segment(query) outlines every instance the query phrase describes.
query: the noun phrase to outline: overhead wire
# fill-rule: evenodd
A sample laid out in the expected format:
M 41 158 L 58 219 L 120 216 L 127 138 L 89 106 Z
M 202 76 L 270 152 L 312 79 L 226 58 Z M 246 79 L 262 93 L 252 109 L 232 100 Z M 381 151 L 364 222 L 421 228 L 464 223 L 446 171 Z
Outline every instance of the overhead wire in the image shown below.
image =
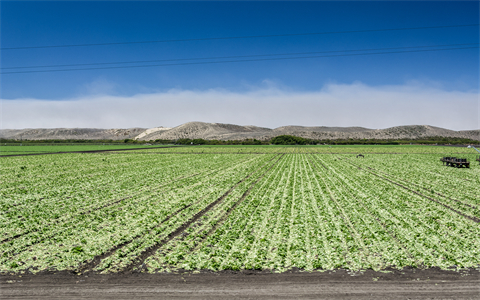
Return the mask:
M 235 39 L 261 38 L 272 37 L 302 36 L 315 35 L 339 34 L 346 33 L 378 32 L 391 31 L 414 30 L 428 29 L 451 28 L 480 26 L 480 24 L 466 24 L 462 25 L 447 25 L 437 26 L 415 27 L 380 29 L 354 30 L 346 31 L 336 31 L 324 32 L 304 33 L 282 34 L 259 35 L 249 36 L 217 37 L 205 38 L 176 39 L 168 40 L 133 41 L 131 42 L 119 42 L 97 43 L 71 44 L 36 46 L 29 46 L 7 47 L 0 48 L 1 51 L 10 50 L 32 49 L 51 48 L 81 47 L 96 46 L 121 45 L 136 44 L 159 43 L 185 42 L 192 41 L 222 40 Z
M 164 62 L 175 61 L 201 60 L 224 59 L 238 58 L 261 57 L 275 56 L 298 55 L 304 55 L 326 53 L 351 52 L 368 51 L 391 50 L 403 49 L 422 48 L 435 48 L 442 47 L 465 46 L 478 45 L 478 43 L 466 43 L 462 44 L 448 44 L 438 45 L 416 46 L 400 47 L 380 48 L 358 49 L 324 51 L 306 52 L 283 53 L 273 54 L 240 55 L 234 56 L 203 57 L 193 58 L 164 59 L 156 60 L 129 61 L 113 62 L 84 63 L 78 64 L 67 64 L 47 65 L 25 66 L 4 67 L 0 68 L 0 70 L 22 69 L 45 68 L 63 67 L 84 66 L 107 65 L 121 64 L 142 63 Z
M 15 71 L 11 72 L 1 72 L 2 75 L 24 73 L 42 73 L 53 72 L 76 71 L 88 70 L 111 69 L 121 69 L 134 68 L 155 67 L 168 66 L 191 65 L 216 64 L 225 63 L 243 62 L 264 61 L 285 60 L 314 58 L 331 57 L 341 57 L 352 56 L 373 55 L 390 54 L 403 53 L 430 52 L 452 50 L 473 49 L 477 49 L 479 48 L 478 44 L 474 44 L 478 46 L 474 46 L 438 49 L 423 49 L 399 51 L 376 52 L 362 53 L 335 54 L 333 55 L 318 55 L 308 56 L 292 57 L 270 58 L 245 59 L 239 60 L 224 60 L 220 61 L 198 62 L 188 62 L 165 64 L 152 64 L 148 65 L 126 66 L 95 67 L 89 68 L 64 69 L 46 70 Z

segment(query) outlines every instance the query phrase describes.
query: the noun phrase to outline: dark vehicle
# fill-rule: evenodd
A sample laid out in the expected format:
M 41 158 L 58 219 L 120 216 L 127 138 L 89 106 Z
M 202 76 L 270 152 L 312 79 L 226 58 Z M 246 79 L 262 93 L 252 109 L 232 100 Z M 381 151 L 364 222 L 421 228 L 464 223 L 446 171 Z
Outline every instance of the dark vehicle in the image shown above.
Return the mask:
M 467 168 L 471 167 L 470 166 L 470 162 L 465 158 L 448 157 L 444 157 L 440 159 L 443 163 L 443 165 L 460 168 L 466 167 Z

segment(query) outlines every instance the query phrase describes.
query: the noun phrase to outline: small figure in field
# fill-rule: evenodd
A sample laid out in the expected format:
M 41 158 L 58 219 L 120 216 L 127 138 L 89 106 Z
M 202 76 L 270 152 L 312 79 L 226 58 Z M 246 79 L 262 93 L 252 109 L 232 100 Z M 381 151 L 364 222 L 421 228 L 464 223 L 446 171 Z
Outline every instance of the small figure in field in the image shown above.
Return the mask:
M 364 155 L 363 154 L 359 154 L 355 157 L 359 158 L 360 157 L 364 158 Z

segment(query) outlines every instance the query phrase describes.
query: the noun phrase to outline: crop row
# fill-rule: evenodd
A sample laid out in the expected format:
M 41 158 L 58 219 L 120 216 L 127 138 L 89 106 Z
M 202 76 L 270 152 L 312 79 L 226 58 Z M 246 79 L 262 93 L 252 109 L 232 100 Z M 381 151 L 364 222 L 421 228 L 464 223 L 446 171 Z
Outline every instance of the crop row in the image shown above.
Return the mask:
M 224 155 L 216 159 L 209 157 L 184 159 L 164 157 L 160 160 L 151 160 L 144 163 L 139 156 L 140 163 L 132 162 L 129 168 L 119 167 L 108 169 L 100 168 L 104 171 L 103 175 L 66 180 L 54 173 L 46 185 L 37 189 L 30 188 L 27 194 L 15 201 L 14 206 L 8 199 L 10 194 L 4 190 L 4 211 L 0 216 L 3 225 L 1 229 L 4 239 L 38 227 L 51 223 L 57 224 L 75 215 L 103 207 L 134 197 L 138 197 L 144 194 L 148 195 L 153 191 L 165 186 L 179 179 L 185 179 L 197 175 L 205 175 L 212 169 L 222 170 L 224 164 L 230 164 L 236 161 L 240 162 L 252 158 L 228 156 Z M 31 186 L 33 182 L 29 182 L 27 186 Z M 52 195 L 55 191 L 59 192 Z
M 263 161 L 259 164 L 245 169 L 239 173 L 237 169 L 222 178 L 223 182 L 219 182 L 204 193 L 197 194 L 201 198 L 192 205 L 181 212 L 181 214 L 175 216 L 165 223 L 137 239 L 126 247 L 118 250 L 107 258 L 102 260 L 100 264 L 95 267 L 95 270 L 112 271 L 122 270 L 142 263 L 144 257 L 150 256 L 155 249 L 174 237 L 178 233 L 183 233 L 184 229 L 188 227 L 192 224 L 198 224 L 197 220 L 201 217 L 205 217 L 211 210 L 215 210 L 229 200 L 230 195 L 236 192 L 244 186 L 246 182 L 251 181 L 254 175 L 259 173 L 273 163 L 274 157 L 270 157 L 267 161 Z M 237 176 L 244 176 L 242 178 Z
M 234 154 L 251 153 L 278 153 L 301 154 L 314 153 L 321 154 L 357 154 L 361 153 L 366 154 L 407 154 L 411 155 L 432 154 L 439 154 L 447 156 L 463 155 L 463 154 L 476 156 L 477 154 L 472 148 L 458 147 L 436 146 L 410 145 L 309 145 L 301 146 L 295 145 L 291 146 L 279 145 L 245 146 L 247 145 L 237 146 L 228 145 L 230 146 L 200 146 L 157 149 L 136 150 L 133 152 L 142 153 L 171 153 L 194 154 L 220 153 L 225 154 L 230 153 Z
M 423 191 L 428 190 L 429 193 L 434 194 L 438 196 L 443 195 L 447 198 L 460 200 L 464 205 L 473 207 L 478 215 L 480 204 L 480 199 L 478 196 L 478 187 L 480 184 L 480 169 L 473 166 L 469 169 L 458 169 L 443 166 L 439 159 L 439 155 L 432 155 L 421 157 L 410 156 L 406 155 L 396 156 L 391 155 L 382 157 L 374 156 L 370 156 L 364 159 L 354 160 L 354 163 L 372 170 L 388 176 L 393 176 L 410 186 L 421 187 Z
M 440 166 L 437 154 L 411 155 L 368 155 L 362 160 L 350 154 L 303 154 L 300 147 L 297 154 L 175 154 L 142 152 L 125 154 L 62 156 L 58 161 L 15 158 L 25 166 L 25 185 L 33 187 L 23 196 L 14 189 L 18 165 L 7 165 L 5 177 L 8 183 L 0 192 L 8 197 L 0 201 L 5 209 L 0 215 L 3 235 L 0 244 L 0 272 L 11 272 L 51 270 L 71 270 L 82 273 L 132 271 L 165 272 L 180 270 L 219 270 L 264 269 L 283 271 L 296 267 L 307 270 L 345 268 L 355 270 L 412 267 L 479 268 L 480 244 L 480 221 L 478 195 L 478 169 L 457 169 Z M 48 198 L 38 199 L 42 192 L 42 181 L 58 181 L 57 191 Z M 36 164 L 54 165 L 50 174 L 43 174 Z M 44 189 L 55 189 L 54 183 L 47 182 Z M 113 161 L 106 167 L 103 158 Z M 85 157 L 84 170 L 79 157 Z M 78 168 L 79 176 L 70 168 Z M 37 180 L 36 174 L 46 177 Z
M 268 156 L 255 156 L 246 161 L 242 161 L 227 168 L 223 167 L 216 172 L 211 172 L 210 176 L 190 177 L 172 186 L 170 190 L 166 190 L 141 194 L 100 210 L 94 210 L 88 214 L 82 214 L 69 218 L 66 222 L 45 227 L 40 230 L 29 233 L 4 244 L 0 245 L 0 249 L 3 253 L 1 262 L 3 266 L 9 268 L 8 262 L 14 261 L 14 265 L 44 269 L 53 265 L 59 268 L 72 268 L 80 262 L 101 254 L 107 250 L 147 231 L 154 227 L 173 211 L 190 206 L 197 201 L 202 193 L 208 194 L 224 187 L 233 176 L 240 176 L 249 169 L 256 167 L 258 163 L 269 158 Z
M 354 269 L 397 267 L 411 266 L 472 267 L 478 266 L 478 257 L 480 250 L 478 224 L 441 205 L 356 167 L 335 156 L 287 155 L 284 160 L 259 182 L 247 197 L 215 232 L 206 238 L 201 235 L 214 223 L 215 217 L 196 228 L 191 228 L 184 237 L 180 237 L 146 261 L 146 267 L 151 272 L 184 269 L 262 269 L 283 270 L 293 267 L 308 269 L 330 269 L 340 267 Z

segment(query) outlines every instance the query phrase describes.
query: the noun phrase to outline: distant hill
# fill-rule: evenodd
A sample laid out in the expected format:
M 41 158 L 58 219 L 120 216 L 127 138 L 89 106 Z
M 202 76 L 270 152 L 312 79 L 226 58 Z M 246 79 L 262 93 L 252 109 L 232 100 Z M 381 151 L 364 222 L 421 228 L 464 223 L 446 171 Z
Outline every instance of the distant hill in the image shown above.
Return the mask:
M 118 140 L 125 139 L 150 140 L 174 140 L 186 138 L 190 139 L 223 140 L 236 140 L 251 139 L 266 140 L 279 135 L 293 135 L 305 138 L 316 139 L 410 139 L 433 137 L 466 138 L 476 140 L 480 140 L 480 130 L 455 131 L 427 125 L 419 125 L 399 126 L 383 129 L 372 129 L 361 127 L 326 127 L 284 126 L 273 129 L 254 126 L 243 126 L 231 124 L 196 122 L 189 122 L 173 128 L 156 127 L 148 129 L 144 128 L 116 129 L 66 128 L 50 129 L 6 129 L 0 130 L 0 138 L 11 139 L 37 140 L 50 139 L 107 139 Z
M 77 128 L 56 128 L 52 129 L 0 129 L 0 138 L 10 139 L 37 140 L 42 140 L 57 139 L 61 140 L 72 139 L 98 140 L 103 139 L 118 140 L 130 138 L 131 139 L 146 131 L 146 128 L 115 129 Z
M 305 138 L 317 139 L 412 139 L 437 136 L 476 139 L 480 139 L 480 130 L 456 131 L 425 125 L 398 126 L 385 129 L 372 129 L 361 127 L 316 127 L 294 126 L 284 126 L 273 129 L 253 126 L 242 126 L 229 124 L 194 122 L 189 122 L 167 130 L 154 132 L 141 137 L 141 140 L 154 140 L 159 139 L 172 140 L 184 138 L 194 139 L 198 138 L 210 140 L 214 139 L 219 140 L 238 140 L 250 138 L 264 140 L 281 135 L 293 135 Z

